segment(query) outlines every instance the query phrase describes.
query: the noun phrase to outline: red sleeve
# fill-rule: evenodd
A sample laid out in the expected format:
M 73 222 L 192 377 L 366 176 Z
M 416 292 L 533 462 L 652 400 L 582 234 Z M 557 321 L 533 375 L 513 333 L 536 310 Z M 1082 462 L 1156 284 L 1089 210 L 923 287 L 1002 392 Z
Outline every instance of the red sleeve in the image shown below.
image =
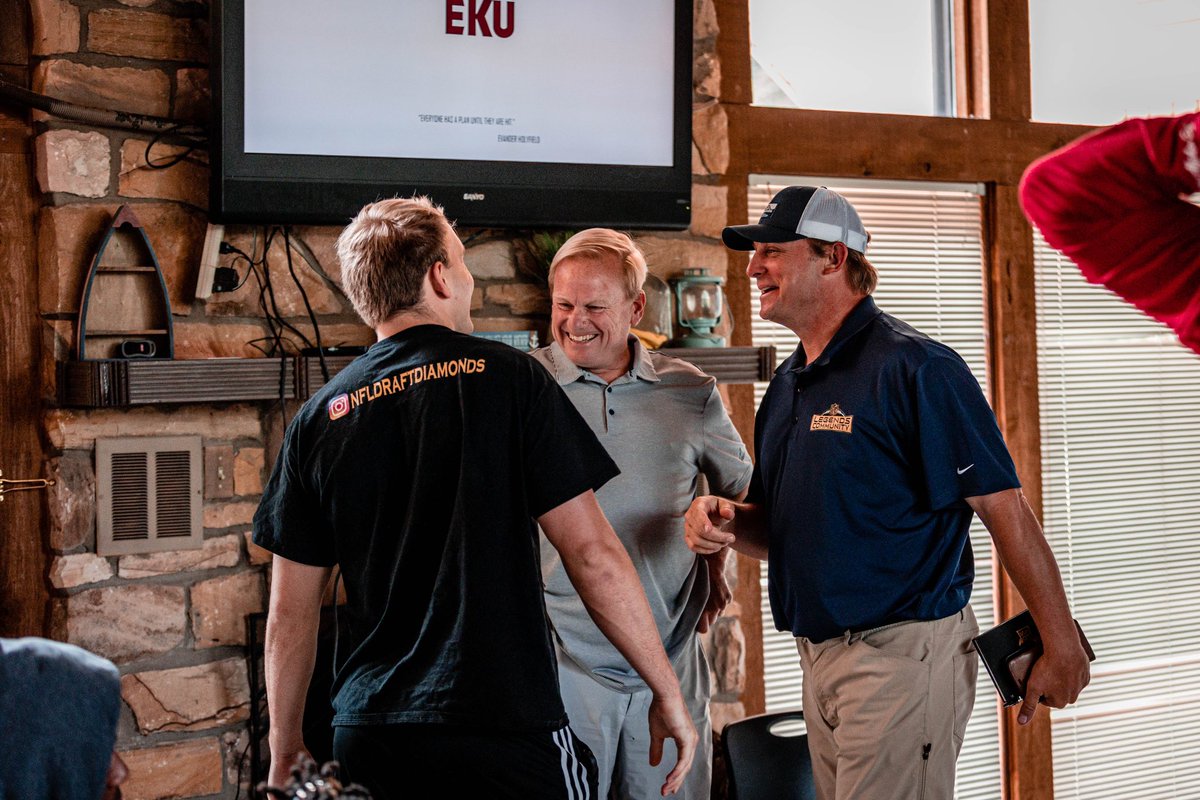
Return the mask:
M 1172 327 L 1186 346 L 1200 353 L 1200 209 L 1182 197 L 1200 191 L 1200 112 L 1178 117 L 1135 119 L 1092 133 L 1030 165 L 1023 178 L 1019 193 L 1024 211 L 1050 244 L 1073 260 L 1090 282 L 1102 284 L 1148 314 Z

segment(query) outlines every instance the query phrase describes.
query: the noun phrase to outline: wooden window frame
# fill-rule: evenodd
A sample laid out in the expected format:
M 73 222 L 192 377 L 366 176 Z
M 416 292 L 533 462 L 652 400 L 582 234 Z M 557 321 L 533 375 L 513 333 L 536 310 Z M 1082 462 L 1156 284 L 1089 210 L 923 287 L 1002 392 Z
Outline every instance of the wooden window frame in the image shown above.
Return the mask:
M 752 107 L 748 0 L 713 0 L 718 21 L 717 56 L 722 69 L 718 108 L 703 112 L 723 114 L 728 133 L 728 165 L 719 177 L 728 194 L 727 224 L 744 223 L 749 174 L 803 174 L 850 178 L 981 183 L 986 186 L 983 209 L 990 385 L 995 411 L 1018 468 L 1026 497 L 1040 519 L 1042 513 L 1040 436 L 1036 363 L 1037 343 L 1032 231 L 1020 208 L 1016 191 L 1025 167 L 1035 159 L 1093 129 L 1088 126 L 1032 122 L 1028 3 L 1010 0 L 954 0 L 956 118 Z M 1043 800 L 1054 797 L 1049 713 L 1039 713 L 1029 726 L 1017 727 L 1014 710 L 1003 712 L 1000 728 L 1005 800 Z M 745 637 L 751 642 L 761 641 L 758 592 L 759 563 L 739 558 L 737 595 Z M 729 281 L 729 298 L 735 321 L 734 344 L 750 345 L 749 288 L 745 282 Z M 761 648 L 748 647 L 746 713 L 762 713 L 764 701 Z M 750 386 L 731 389 L 734 421 L 747 438 L 753 430 L 753 398 Z M 1023 609 L 1023 602 L 1007 577 L 997 580 L 997 607 L 1005 617 Z M 729 253 L 728 270 L 731 275 L 744 270 L 744 255 Z

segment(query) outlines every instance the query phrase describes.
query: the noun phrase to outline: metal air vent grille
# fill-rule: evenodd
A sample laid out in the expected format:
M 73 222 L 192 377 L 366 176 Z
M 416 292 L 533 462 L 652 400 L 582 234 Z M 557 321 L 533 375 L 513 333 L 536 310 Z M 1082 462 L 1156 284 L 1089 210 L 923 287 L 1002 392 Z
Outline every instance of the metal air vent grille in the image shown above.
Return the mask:
M 136 437 L 116 439 L 98 439 L 96 444 L 97 506 L 97 553 L 103 556 L 198 548 L 203 544 L 202 512 L 201 441 L 199 437 Z

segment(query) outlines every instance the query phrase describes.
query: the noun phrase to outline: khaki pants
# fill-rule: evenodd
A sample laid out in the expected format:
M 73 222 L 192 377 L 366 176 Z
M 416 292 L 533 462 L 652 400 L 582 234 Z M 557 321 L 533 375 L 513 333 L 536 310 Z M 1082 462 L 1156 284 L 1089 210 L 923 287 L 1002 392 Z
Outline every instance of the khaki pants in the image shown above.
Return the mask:
M 828 800 L 953 800 L 956 762 L 974 702 L 978 663 L 970 640 L 979 632 L 973 612 L 969 605 L 959 612 L 941 620 L 900 623 L 815 643 L 803 638 L 796 639 L 804 675 L 803 703 L 818 799 Z

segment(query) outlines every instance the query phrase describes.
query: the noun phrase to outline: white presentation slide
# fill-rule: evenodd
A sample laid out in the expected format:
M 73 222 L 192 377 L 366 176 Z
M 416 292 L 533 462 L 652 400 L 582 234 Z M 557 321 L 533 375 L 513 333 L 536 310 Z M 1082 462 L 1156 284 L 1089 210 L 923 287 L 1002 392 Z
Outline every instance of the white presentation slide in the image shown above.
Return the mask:
M 255 153 L 425 158 L 653 166 L 672 165 L 674 0 L 272 0 L 247 0 L 245 15 L 245 151 Z

